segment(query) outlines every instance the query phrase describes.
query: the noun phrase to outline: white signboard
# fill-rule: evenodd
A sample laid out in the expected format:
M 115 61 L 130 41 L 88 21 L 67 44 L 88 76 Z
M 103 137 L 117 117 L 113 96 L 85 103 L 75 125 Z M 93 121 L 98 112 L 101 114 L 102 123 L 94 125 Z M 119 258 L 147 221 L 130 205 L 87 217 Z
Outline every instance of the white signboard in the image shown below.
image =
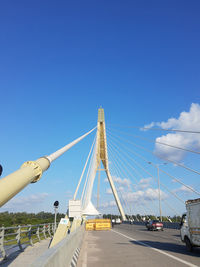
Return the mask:
M 60 224 L 64 224 L 67 225 L 69 221 L 69 219 L 61 218 L 60 223 Z

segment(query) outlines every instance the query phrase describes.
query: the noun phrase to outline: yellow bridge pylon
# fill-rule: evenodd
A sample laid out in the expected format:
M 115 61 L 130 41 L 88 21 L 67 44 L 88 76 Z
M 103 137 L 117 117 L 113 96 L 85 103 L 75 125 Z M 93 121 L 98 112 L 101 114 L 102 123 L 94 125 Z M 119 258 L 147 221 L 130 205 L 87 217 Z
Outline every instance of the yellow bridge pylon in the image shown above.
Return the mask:
M 119 199 L 113 180 L 109 170 L 108 158 L 107 147 L 106 131 L 105 122 L 104 110 L 105 109 L 101 108 L 98 110 L 98 114 L 97 133 L 97 158 L 96 156 L 97 161 L 96 166 L 97 166 L 96 171 L 99 167 L 100 170 L 100 163 L 102 162 L 105 171 L 112 190 L 117 206 L 122 217 L 122 220 L 125 221 L 126 219 L 125 214 Z

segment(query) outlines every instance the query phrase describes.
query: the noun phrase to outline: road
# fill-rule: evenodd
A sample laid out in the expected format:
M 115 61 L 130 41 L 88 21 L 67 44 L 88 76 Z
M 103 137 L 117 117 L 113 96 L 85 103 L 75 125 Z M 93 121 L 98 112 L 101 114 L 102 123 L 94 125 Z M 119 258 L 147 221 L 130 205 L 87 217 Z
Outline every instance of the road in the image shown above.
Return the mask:
M 171 229 L 164 229 L 164 231 L 147 231 L 145 226 L 139 225 L 122 224 L 114 227 L 111 231 L 96 231 L 86 232 L 86 233 L 80 255 L 78 261 L 78 267 L 85 267 L 83 266 L 92 267 L 107 266 L 111 267 L 130 266 L 149 267 L 164 266 L 169 267 L 188 266 L 192 267 L 196 266 L 200 266 L 200 249 L 196 247 L 192 253 L 187 252 L 185 246 L 180 239 L 180 234 L 179 230 Z

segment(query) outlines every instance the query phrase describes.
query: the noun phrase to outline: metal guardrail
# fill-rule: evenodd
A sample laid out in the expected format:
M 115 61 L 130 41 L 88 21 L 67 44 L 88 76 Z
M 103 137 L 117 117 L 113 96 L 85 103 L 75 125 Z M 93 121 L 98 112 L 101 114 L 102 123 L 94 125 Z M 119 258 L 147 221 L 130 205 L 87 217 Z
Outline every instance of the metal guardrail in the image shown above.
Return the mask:
M 83 238 L 85 227 L 83 223 L 81 226 L 80 226 L 71 233 L 66 236 L 63 240 L 53 247 L 49 249 L 32 264 L 31 267 L 57 267 L 70 266 L 73 261 L 73 257 L 77 252 L 80 249 Z
M 7 251 L 13 248 L 18 246 L 19 250 L 23 251 L 23 249 L 22 245 L 25 244 L 30 244 L 32 247 L 34 243 L 39 242 L 43 239 L 45 239 L 48 237 L 52 238 L 54 231 L 54 227 L 55 227 L 54 223 L 46 223 L 48 224 L 27 225 L 20 225 L 16 227 L 1 227 L 0 230 L 0 251 L 2 255 L 3 260 L 4 259 L 8 258 Z
M 164 229 L 165 228 L 178 229 L 180 229 L 180 223 L 173 223 L 167 222 L 163 222 Z

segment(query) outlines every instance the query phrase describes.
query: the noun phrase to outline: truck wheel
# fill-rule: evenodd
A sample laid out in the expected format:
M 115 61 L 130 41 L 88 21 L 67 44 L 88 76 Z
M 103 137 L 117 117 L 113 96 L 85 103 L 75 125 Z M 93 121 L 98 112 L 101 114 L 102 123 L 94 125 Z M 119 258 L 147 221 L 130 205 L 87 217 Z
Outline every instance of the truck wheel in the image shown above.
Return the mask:
M 193 247 L 190 241 L 186 236 L 185 238 L 185 242 L 187 251 L 191 252 L 193 248 Z

